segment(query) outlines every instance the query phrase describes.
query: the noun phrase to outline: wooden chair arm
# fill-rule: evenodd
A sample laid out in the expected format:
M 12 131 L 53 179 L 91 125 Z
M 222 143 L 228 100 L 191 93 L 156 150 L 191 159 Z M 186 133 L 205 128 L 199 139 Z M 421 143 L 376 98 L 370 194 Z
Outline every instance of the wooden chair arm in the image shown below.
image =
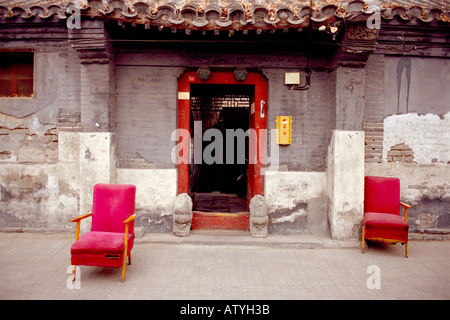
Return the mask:
M 79 216 L 73 219 L 70 219 L 69 222 L 77 222 L 76 231 L 75 240 L 76 242 L 79 238 L 80 230 L 81 220 L 82 220 L 88 217 L 92 216 L 92 213 L 88 213 Z
M 135 219 L 136 215 L 137 214 L 134 214 L 130 215 L 127 219 L 123 221 L 123 223 L 128 224 L 130 222 Z
M 79 215 L 78 217 L 68 220 L 70 222 L 77 222 L 88 217 L 92 216 L 92 213 L 86 213 L 88 214 Z
M 402 202 L 400 202 L 400 205 L 404 207 L 405 208 L 411 208 L 412 206 Z
M 400 205 L 404 208 L 404 216 L 406 224 L 408 222 L 407 215 L 407 209 L 410 208 L 411 208 L 411 206 L 405 203 L 401 202 L 400 201 Z

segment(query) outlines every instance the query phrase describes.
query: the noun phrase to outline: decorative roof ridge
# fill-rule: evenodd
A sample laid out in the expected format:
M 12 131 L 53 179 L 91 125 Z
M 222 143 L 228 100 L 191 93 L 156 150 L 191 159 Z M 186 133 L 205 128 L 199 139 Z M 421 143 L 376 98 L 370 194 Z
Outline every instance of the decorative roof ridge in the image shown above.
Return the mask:
M 446 23 L 450 23 L 450 1 L 445 1 L 446 5 L 439 6 L 423 0 L 409 1 L 405 0 L 380 2 L 376 0 L 356 0 L 344 1 L 328 0 L 314 1 L 311 9 L 309 5 L 311 1 L 276 0 L 159 0 L 44 0 L 28 2 L 29 6 L 18 1 L 0 1 L 0 22 L 7 22 L 17 18 L 22 18 L 29 21 L 35 18 L 47 19 L 55 16 L 60 19 L 67 19 L 73 9 L 79 10 L 83 16 L 102 17 L 112 20 L 121 20 L 125 22 L 163 26 L 175 25 L 179 28 L 207 29 L 228 28 L 239 28 L 243 26 L 247 28 L 295 28 L 308 26 L 310 18 L 313 23 L 334 23 L 341 20 L 350 21 L 366 21 L 377 9 L 384 20 L 391 20 L 397 17 L 404 21 L 419 20 L 425 23 L 436 21 Z M 430 4 L 421 6 L 417 2 Z

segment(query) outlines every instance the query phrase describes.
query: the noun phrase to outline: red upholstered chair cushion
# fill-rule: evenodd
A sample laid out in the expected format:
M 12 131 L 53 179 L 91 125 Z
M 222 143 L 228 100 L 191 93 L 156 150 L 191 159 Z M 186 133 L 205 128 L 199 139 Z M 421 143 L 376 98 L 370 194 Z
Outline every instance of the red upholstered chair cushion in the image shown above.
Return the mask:
M 365 176 L 365 193 L 364 212 L 368 212 L 387 213 L 399 215 L 400 213 L 400 180 L 396 178 L 376 177 L 370 176 Z
M 124 233 L 101 232 L 93 231 L 94 232 L 89 232 L 80 237 L 71 247 L 71 261 L 72 265 L 86 265 L 110 267 L 120 267 L 122 264 L 125 244 L 124 241 Z M 129 243 L 132 243 L 134 239 L 134 235 L 128 235 Z M 129 254 L 132 248 L 128 247 L 127 253 Z
M 125 246 L 124 241 L 124 234 L 120 233 L 104 232 L 98 232 L 95 231 L 84 234 L 72 245 L 71 250 L 71 254 L 93 253 L 106 254 L 114 254 L 121 253 L 124 249 Z M 129 240 L 134 236 L 129 235 Z
M 399 215 L 390 214 L 386 213 L 381 213 L 367 212 L 364 214 L 365 234 L 365 239 L 387 239 L 400 241 L 407 242 L 408 238 L 408 225 L 403 218 Z
M 366 212 L 364 215 L 364 222 L 369 225 L 374 227 L 395 228 L 408 228 L 408 225 L 403 218 L 399 215 L 397 215 L 382 213 Z

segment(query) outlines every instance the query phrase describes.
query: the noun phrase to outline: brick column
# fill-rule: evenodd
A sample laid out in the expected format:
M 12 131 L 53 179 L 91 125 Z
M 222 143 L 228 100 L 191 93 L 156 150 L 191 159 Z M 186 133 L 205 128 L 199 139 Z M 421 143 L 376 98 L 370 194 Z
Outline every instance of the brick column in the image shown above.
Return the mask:
M 356 68 L 340 67 L 335 71 L 336 77 L 336 118 L 335 129 L 340 130 L 362 130 L 363 126 L 364 106 L 365 108 L 364 97 L 365 75 L 365 68 Z
M 111 121 L 111 115 L 110 108 L 114 101 L 109 101 L 112 94 L 109 83 L 113 81 L 113 76 L 111 73 L 111 68 L 109 64 L 81 64 L 81 125 L 84 131 L 101 131 L 105 132 L 110 131 Z
M 101 131 L 106 132 L 110 131 L 112 121 L 111 116 L 114 110 L 115 94 L 115 75 L 114 48 L 108 41 L 108 35 L 102 20 L 81 20 L 81 29 L 69 29 L 69 37 L 71 46 L 76 50 L 80 59 L 81 67 L 81 73 L 80 77 L 81 87 L 81 126 L 83 131 Z

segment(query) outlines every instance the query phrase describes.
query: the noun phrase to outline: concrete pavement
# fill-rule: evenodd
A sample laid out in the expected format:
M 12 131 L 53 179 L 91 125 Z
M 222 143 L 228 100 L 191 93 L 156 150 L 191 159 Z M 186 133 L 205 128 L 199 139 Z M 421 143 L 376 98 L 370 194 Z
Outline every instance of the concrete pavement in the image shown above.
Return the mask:
M 255 239 L 246 234 L 220 233 L 193 233 L 189 237 L 179 238 L 169 234 L 146 234 L 141 238 L 136 239 L 132 255 L 132 265 L 127 267 L 126 282 L 121 283 L 121 269 L 80 266 L 79 283 L 70 282 L 70 247 L 74 240 L 74 233 L 0 233 L 0 300 L 15 299 L 24 300 L 43 299 L 102 299 L 239 300 L 357 299 L 450 299 L 450 241 L 410 241 L 408 259 L 404 258 L 404 247 L 399 244 L 370 246 L 365 254 L 361 254 L 358 241 L 342 242 L 307 235 L 295 236 L 280 236 L 270 235 L 264 239 Z

